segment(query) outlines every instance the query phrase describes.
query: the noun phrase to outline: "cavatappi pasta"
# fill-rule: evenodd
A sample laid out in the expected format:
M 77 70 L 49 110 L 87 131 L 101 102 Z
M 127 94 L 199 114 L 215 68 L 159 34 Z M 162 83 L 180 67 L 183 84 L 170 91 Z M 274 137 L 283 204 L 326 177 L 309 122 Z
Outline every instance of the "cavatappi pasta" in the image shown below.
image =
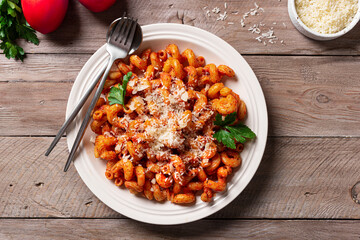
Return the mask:
M 239 96 L 221 82 L 223 76 L 234 77 L 234 71 L 226 65 L 205 64 L 205 59 L 201 56 L 196 57 L 192 49 L 187 49 L 180 53 L 178 47 L 174 44 L 169 44 L 165 50 L 155 51 L 148 49 L 144 50 L 140 56 L 132 54 L 129 65 L 121 61 L 116 63 L 108 76 L 102 96 L 99 100 L 93 114 L 93 121 L 90 128 L 97 134 L 95 141 L 95 157 L 107 160 L 105 176 L 117 186 L 124 186 L 132 193 L 141 195 L 150 200 L 162 201 L 169 200 L 174 203 L 182 204 L 194 202 L 196 193 L 201 193 L 201 200 L 207 202 L 211 201 L 215 193 L 226 190 L 227 176 L 236 168 L 240 166 L 242 161 L 239 153 L 243 150 L 243 144 L 237 143 L 236 150 L 232 150 L 217 142 L 213 137 L 214 131 L 218 128 L 213 123 L 216 114 L 227 115 L 237 111 L 237 121 L 243 120 L 246 115 L 246 106 Z M 127 85 L 125 107 L 118 104 L 109 105 L 108 94 L 111 87 L 121 85 L 122 76 L 130 71 L 134 72 Z

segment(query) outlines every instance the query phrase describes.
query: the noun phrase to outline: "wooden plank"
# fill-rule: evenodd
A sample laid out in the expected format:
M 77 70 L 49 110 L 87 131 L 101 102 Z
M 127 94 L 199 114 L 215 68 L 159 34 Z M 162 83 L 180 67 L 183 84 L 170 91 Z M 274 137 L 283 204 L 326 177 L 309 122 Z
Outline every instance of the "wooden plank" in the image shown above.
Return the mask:
M 156 1 L 126 0 L 128 1 L 119 1 L 109 10 L 102 13 L 92 13 L 85 8 L 76 1 L 70 3 L 69 10 L 63 23 L 57 31 L 47 35 L 38 34 L 41 41 L 40 46 L 29 44 L 23 44 L 27 52 L 32 53 L 92 53 L 105 43 L 105 37 L 108 25 L 125 11 L 131 16 L 138 18 L 141 25 L 170 22 L 175 23 L 181 23 L 195 26 L 208 31 L 222 38 L 243 54 L 267 54 L 344 55 L 359 55 L 360 51 L 358 40 L 360 28 L 356 28 L 351 32 L 337 40 L 325 42 L 314 41 L 305 37 L 294 28 L 288 16 L 287 1 L 258 1 L 258 4 L 266 11 L 256 16 L 249 16 L 246 20 L 246 27 L 241 27 L 240 21 L 244 13 L 255 7 L 253 0 L 227 1 L 227 9 L 224 8 L 224 2 L 220 0 L 206 1 L 190 1 L 182 0 L 174 2 L 170 0 Z M 248 31 L 249 27 L 261 23 L 266 25 L 260 28 L 265 32 L 272 28 L 279 41 L 275 44 L 270 44 L 265 45 L 254 39 L 259 36 Z M 225 21 L 215 21 L 219 16 L 211 12 L 214 7 L 219 7 L 222 14 L 226 9 L 228 17 Z M 206 10 L 210 10 L 211 18 L 206 16 Z M 280 43 L 281 39 L 285 42 Z M 202 9 L 207 6 L 207 9 Z
M 355 203 L 350 194 L 350 190 L 360 179 L 359 175 L 360 169 L 360 138 L 269 138 L 264 158 L 255 176 L 243 193 L 224 209 L 211 216 L 211 218 L 323 218 L 360 219 L 360 205 Z M 32 138 L 26 137 L 1 137 L 0 142 L 0 217 L 36 217 L 117 218 L 122 216 L 107 207 L 92 194 L 81 180 L 73 167 L 66 173 L 62 172 L 68 153 L 64 138 L 48 158 L 43 155 L 53 138 L 41 137 Z
M 28 239 L 34 238 L 39 240 L 46 239 L 103 239 L 198 239 L 206 238 L 207 239 L 315 239 L 358 239 L 360 235 L 359 221 L 344 221 L 339 220 L 335 221 L 321 220 L 323 221 L 281 220 L 238 220 L 234 221 L 220 220 L 204 220 L 177 226 L 155 226 L 150 224 L 146 224 L 126 219 L 86 219 L 2 219 L 0 222 L 0 237 L 5 240 Z
M 352 57 L 271 57 L 272 58 L 246 56 L 245 58 L 253 69 L 261 84 L 266 99 L 269 116 L 269 135 L 282 136 L 317 136 L 321 135 L 328 136 L 360 136 L 356 129 L 359 129 L 360 105 L 360 84 L 357 78 L 360 69 L 352 65 L 358 63 L 360 59 Z
M 29 81 L 36 82 L 73 82 L 84 65 L 91 55 L 87 54 L 29 54 L 25 63 L 18 61 L 9 61 L 4 55 L 0 55 L 0 82 L 25 82 Z
M 277 136 L 360 136 L 360 130 L 358 123 L 360 112 L 359 104 L 360 86 L 358 79 L 360 58 L 356 57 L 305 57 L 273 56 L 244 56 L 254 70 L 261 84 L 266 97 L 269 115 L 270 130 L 269 135 Z M 89 58 L 88 54 L 81 55 L 69 54 L 58 55 L 42 54 L 29 55 L 30 64 L 13 63 L 3 58 L 0 62 L 1 67 L 3 63 L 7 70 L 0 79 L 0 92 L 3 93 L 0 99 L 0 135 L 55 135 L 64 120 L 67 100 L 73 81 L 84 63 Z M 14 124 L 16 128 L 8 128 Z M 44 67 L 44 62 L 50 63 Z M 28 93 L 24 94 L 25 88 Z
M 31 84 L 24 82 L 2 82 L 0 85 L 1 98 L 0 99 L 0 135 L 41 135 L 56 134 L 65 119 L 65 113 L 68 95 L 69 95 L 72 83 L 68 82 L 53 83 L 45 82 L 36 82 Z

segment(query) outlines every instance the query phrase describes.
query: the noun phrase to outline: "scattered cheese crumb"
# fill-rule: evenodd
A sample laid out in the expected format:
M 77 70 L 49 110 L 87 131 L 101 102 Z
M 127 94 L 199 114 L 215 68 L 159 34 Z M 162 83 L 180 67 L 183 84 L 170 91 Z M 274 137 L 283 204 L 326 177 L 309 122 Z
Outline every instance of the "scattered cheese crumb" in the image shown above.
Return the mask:
M 252 32 L 253 33 L 260 34 L 261 32 L 261 31 L 258 26 L 258 24 L 255 24 L 249 28 L 248 31 Z
M 265 46 L 267 46 L 267 43 L 274 44 L 278 41 L 278 39 L 275 35 L 274 32 L 273 27 L 270 27 L 265 33 L 263 27 L 267 24 L 265 24 L 261 22 L 257 24 L 254 24 L 248 28 L 248 32 L 249 31 L 253 34 L 261 35 L 256 37 L 255 36 L 255 40 L 260 43 L 261 43 Z M 250 16 L 255 16 L 259 14 L 261 12 L 265 12 L 263 8 L 261 8 L 255 1 L 254 6 L 256 7 L 249 10 L 249 11 L 244 13 L 242 18 L 240 21 L 241 27 L 245 27 L 246 24 L 244 20 Z M 277 25 L 277 22 L 273 22 L 272 25 Z
M 267 43 L 274 44 L 278 41 L 278 38 L 275 36 L 273 27 L 271 27 L 264 32 L 264 28 L 265 24 L 261 22 L 260 23 L 254 24 L 247 29 L 253 34 L 260 35 L 255 38 L 256 42 L 262 43 L 266 47 Z M 224 3 L 224 10 L 222 14 L 220 7 L 215 7 L 210 11 L 207 6 L 203 7 L 203 10 L 206 10 L 205 14 L 207 17 L 211 17 L 211 12 L 216 15 L 216 21 L 225 21 L 228 16 L 226 9 L 228 8 L 227 2 Z M 241 27 L 246 27 L 246 19 L 253 16 L 257 16 L 266 11 L 255 2 L 254 1 L 254 7 L 248 11 L 244 13 L 240 19 L 240 23 Z M 240 11 L 231 11 L 231 14 L 238 15 Z M 230 21 L 232 22 L 227 22 L 227 25 L 234 25 L 234 22 Z M 272 25 L 277 25 L 277 22 L 272 22 Z M 285 23 L 282 24 L 286 27 Z M 225 30 L 225 26 L 221 26 L 224 28 Z M 283 40 L 282 41 L 283 44 Z
M 100 98 L 104 99 L 105 101 L 106 99 L 106 95 L 102 93 L 101 92 Z
M 112 134 L 109 132 L 104 132 L 103 135 L 107 137 L 112 137 Z
M 217 7 L 216 7 L 211 11 L 216 14 L 220 13 L 220 9 Z
M 120 152 L 122 147 L 122 145 L 120 144 L 116 144 L 115 149 L 116 152 Z
M 207 17 L 210 17 L 210 10 L 207 10 L 206 13 Z
M 222 14 L 219 14 L 219 18 L 218 16 L 217 21 L 221 20 L 222 21 L 226 20 L 227 16 L 227 12 L 226 11 Z
M 185 101 L 183 102 L 187 102 L 187 101 L 189 98 L 188 92 L 185 91 L 181 96 L 181 98 L 180 96 L 181 100 Z
M 246 26 L 243 19 L 241 19 L 240 22 L 241 26 L 244 27 Z

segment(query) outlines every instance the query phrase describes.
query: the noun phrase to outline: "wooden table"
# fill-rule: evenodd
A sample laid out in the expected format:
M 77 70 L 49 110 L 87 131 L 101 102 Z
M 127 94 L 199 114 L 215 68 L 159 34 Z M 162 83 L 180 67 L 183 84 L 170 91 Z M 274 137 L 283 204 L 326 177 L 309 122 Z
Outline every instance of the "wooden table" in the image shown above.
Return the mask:
M 360 186 L 355 186 L 360 180 L 360 49 L 360 30 L 359 26 L 349 34 L 335 41 L 321 42 L 310 40 L 296 31 L 289 19 L 286 0 L 259 0 L 258 4 L 265 12 L 246 18 L 246 27 L 241 27 L 240 22 L 243 13 L 254 7 L 254 2 L 249 0 L 227 1 L 228 19 L 216 21 L 217 14 L 206 15 L 206 11 L 218 7 L 224 12 L 224 1 L 170 1 L 123 1 L 119 0 L 111 10 L 99 14 L 92 13 L 75 1 L 70 1 L 69 11 L 61 27 L 55 32 L 46 36 L 39 34 L 41 46 L 25 45 L 28 56 L 24 63 L 8 60 L 1 53 L 0 61 L 0 239 L 107 239 L 112 238 L 137 239 L 160 238 L 174 239 L 180 237 L 184 239 L 257 238 L 282 239 L 287 238 L 360 239 L 360 206 L 351 197 L 351 189 L 360 192 Z M 64 120 L 67 99 L 74 80 L 85 62 L 104 43 L 107 27 L 112 20 L 121 15 L 124 10 L 138 19 L 141 25 L 162 22 L 172 22 L 193 25 L 211 32 L 224 39 L 245 57 L 259 79 L 266 98 L 269 116 L 269 137 L 264 157 L 257 173 L 243 193 L 224 209 L 205 219 L 193 223 L 176 226 L 156 226 L 133 221 L 113 211 L 97 199 L 81 180 L 73 166 L 66 174 L 62 170 L 69 151 L 63 138 L 49 157 L 43 155 Z M 249 27 L 258 22 L 264 23 L 263 29 L 273 28 L 278 39 L 277 43 L 265 45 L 255 40 L 256 35 L 248 31 Z

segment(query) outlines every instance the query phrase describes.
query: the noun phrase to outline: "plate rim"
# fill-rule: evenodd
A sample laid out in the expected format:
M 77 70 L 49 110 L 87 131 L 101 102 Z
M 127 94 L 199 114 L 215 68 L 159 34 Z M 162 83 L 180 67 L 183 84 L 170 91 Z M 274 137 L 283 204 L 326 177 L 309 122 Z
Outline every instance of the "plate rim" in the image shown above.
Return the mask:
M 256 149 L 256 157 L 257 161 L 251 164 L 251 168 L 242 178 L 243 186 L 238 193 L 234 194 L 234 190 L 223 199 L 227 200 L 220 206 L 217 204 L 212 205 L 210 210 L 201 214 L 186 218 L 175 218 L 178 220 L 163 220 L 144 218 L 143 214 L 134 214 L 134 212 L 122 210 L 121 212 L 117 207 L 107 201 L 106 196 L 101 195 L 101 191 L 91 183 L 83 170 L 79 159 L 74 162 L 75 167 L 82 180 L 94 195 L 106 205 L 115 211 L 123 215 L 142 222 L 161 225 L 170 225 L 187 223 L 201 219 L 215 213 L 226 206 L 242 193 L 245 188 L 254 176 L 262 160 L 266 145 L 268 132 L 268 115 L 265 97 L 259 82 L 255 74 L 252 69 L 240 53 L 224 40 L 214 34 L 199 28 L 187 25 L 171 23 L 159 23 L 142 26 L 145 40 L 147 34 L 158 29 L 165 29 L 169 28 L 179 30 L 178 34 L 186 35 L 186 31 L 192 32 L 194 31 L 200 33 L 198 38 L 203 39 L 207 37 L 218 41 L 229 49 L 231 53 L 242 61 L 241 64 L 245 64 L 252 79 L 251 80 L 255 79 L 256 81 L 251 82 L 251 87 L 255 89 L 258 95 L 256 101 L 256 106 L 261 108 L 261 111 L 255 112 L 260 115 L 262 114 L 262 118 L 258 117 L 264 122 L 261 122 L 262 138 L 256 141 L 261 141 Z M 102 61 L 104 66 L 106 62 L 104 60 L 109 57 L 105 49 L 105 43 L 91 56 L 82 68 L 77 77 L 72 87 L 67 104 L 66 117 L 69 116 L 74 106 L 73 102 L 76 102 L 76 91 L 80 89 L 80 90 L 84 91 L 84 85 L 87 81 L 83 79 L 85 75 L 90 75 L 95 71 L 101 69 L 100 66 L 94 67 L 94 59 L 98 59 L 97 62 Z M 77 131 L 67 132 L 67 145 L 70 150 Z M 78 127 L 79 118 L 77 118 L 72 125 L 71 129 Z M 80 153 L 77 158 L 85 153 L 80 145 Z M 249 94 L 250 98 L 255 96 Z

